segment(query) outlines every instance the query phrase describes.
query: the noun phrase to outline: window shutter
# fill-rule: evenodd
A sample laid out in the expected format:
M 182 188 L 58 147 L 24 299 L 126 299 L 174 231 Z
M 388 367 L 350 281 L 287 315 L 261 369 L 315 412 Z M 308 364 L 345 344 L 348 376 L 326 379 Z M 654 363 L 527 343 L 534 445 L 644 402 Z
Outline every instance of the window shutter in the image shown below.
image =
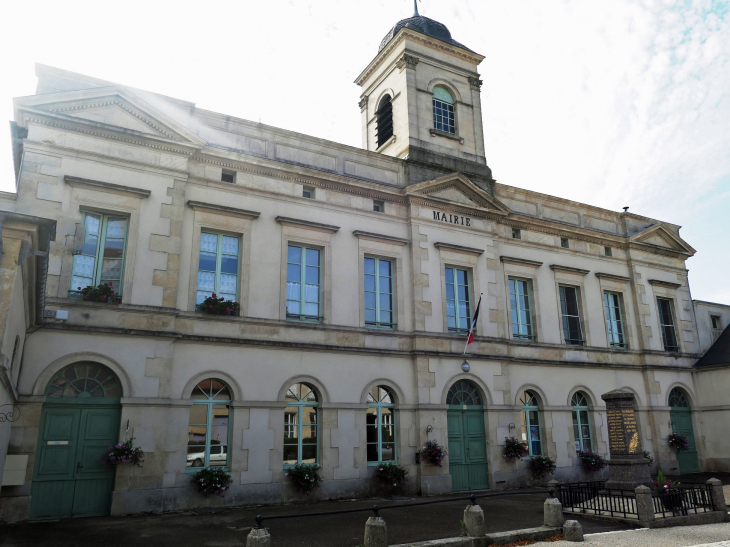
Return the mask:
M 85 227 L 83 223 L 76 223 L 75 228 L 74 240 L 73 255 L 80 254 L 85 240 Z

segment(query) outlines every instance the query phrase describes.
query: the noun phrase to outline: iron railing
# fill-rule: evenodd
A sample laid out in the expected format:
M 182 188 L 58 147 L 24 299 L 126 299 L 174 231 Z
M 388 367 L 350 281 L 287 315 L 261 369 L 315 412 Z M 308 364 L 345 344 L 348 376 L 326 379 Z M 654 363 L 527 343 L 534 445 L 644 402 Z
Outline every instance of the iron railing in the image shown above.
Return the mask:
M 255 518 L 256 523 L 255 528 L 260 529 L 264 528 L 263 524 L 264 520 L 284 519 L 306 517 L 312 517 L 372 511 L 374 517 L 380 517 L 380 511 L 435 504 L 469 500 L 472 505 L 476 505 L 476 500 L 482 498 L 514 495 L 543 494 L 547 493 L 549 498 L 554 498 L 554 489 L 540 489 L 539 490 L 500 492 L 477 494 L 473 494 L 469 496 L 443 499 L 401 504 L 395 504 L 382 506 L 376 505 L 364 508 L 310 513 L 300 513 L 281 515 L 257 515 Z
M 605 481 L 596 481 L 592 482 L 560 484 L 559 489 L 559 497 L 564 511 L 584 514 L 607 515 L 615 517 L 638 519 L 635 493 L 631 490 L 609 489 L 605 487 Z
M 711 486 L 695 484 L 696 485 L 681 485 L 665 489 L 660 487 L 653 495 L 653 505 L 655 513 L 655 518 L 666 518 L 715 511 L 712 497 Z

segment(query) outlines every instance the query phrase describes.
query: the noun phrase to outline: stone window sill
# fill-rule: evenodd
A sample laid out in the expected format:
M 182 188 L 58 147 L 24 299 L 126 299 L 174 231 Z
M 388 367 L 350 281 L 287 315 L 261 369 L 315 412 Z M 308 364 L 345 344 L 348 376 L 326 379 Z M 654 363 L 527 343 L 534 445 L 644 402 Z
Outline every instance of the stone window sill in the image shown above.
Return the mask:
M 438 136 L 449 139 L 453 140 L 458 141 L 462 144 L 464 143 L 464 138 L 457 136 L 459 135 L 449 133 L 432 128 L 431 127 L 430 132 L 431 136 Z

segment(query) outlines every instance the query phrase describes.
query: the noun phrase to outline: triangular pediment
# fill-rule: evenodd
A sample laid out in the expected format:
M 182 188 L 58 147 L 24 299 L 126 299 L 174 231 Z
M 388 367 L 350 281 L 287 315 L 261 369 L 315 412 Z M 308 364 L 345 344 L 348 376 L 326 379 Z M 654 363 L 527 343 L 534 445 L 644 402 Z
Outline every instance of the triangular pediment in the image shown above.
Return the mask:
M 433 180 L 420 183 L 407 187 L 405 191 L 406 196 L 418 197 L 444 203 L 490 210 L 492 212 L 505 215 L 510 212 L 509 208 L 496 198 L 475 184 L 467 177 L 460 173 L 454 173 Z
M 104 88 L 63 92 L 25 97 L 15 100 L 16 118 L 33 117 L 53 118 L 57 121 L 63 121 L 73 124 L 89 125 L 101 130 L 123 133 L 130 136 L 160 140 L 183 145 L 203 146 L 205 141 L 166 114 L 147 103 L 122 86 L 111 86 Z
M 695 250 L 673 231 L 663 223 L 657 223 L 629 237 L 629 241 L 633 243 L 643 244 L 691 255 L 695 254 Z

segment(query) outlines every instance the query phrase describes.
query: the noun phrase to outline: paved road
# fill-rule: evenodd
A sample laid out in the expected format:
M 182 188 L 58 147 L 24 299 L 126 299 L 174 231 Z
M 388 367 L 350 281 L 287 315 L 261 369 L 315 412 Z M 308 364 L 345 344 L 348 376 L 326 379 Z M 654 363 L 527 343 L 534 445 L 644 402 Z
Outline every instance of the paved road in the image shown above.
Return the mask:
M 257 514 L 265 515 L 328 511 L 371 507 L 375 503 L 383 507 L 403 501 L 370 500 L 353 502 L 325 502 L 316 504 L 242 508 L 203 513 L 192 512 L 128 517 L 75 519 L 41 523 L 24 523 L 0 526 L 0 546 L 7 547 L 50 545 L 54 547 L 96 547 L 101 546 L 154 547 L 213 547 L 242 546 Z M 365 522 L 372 513 L 363 512 L 341 515 L 273 520 L 266 524 L 272 536 L 272 547 L 355 547 L 362 544 Z M 382 511 L 381 515 L 387 520 L 390 544 L 458 536 L 461 532 L 461 521 L 466 502 L 456 501 L 440 504 Z M 488 533 L 542 525 L 544 494 L 483 499 L 479 502 L 485 513 Z M 628 525 L 584 519 L 580 522 L 586 532 L 627 529 Z M 424 501 L 431 498 L 419 498 L 412 501 Z
M 626 531 L 603 533 L 586 534 L 583 546 L 604 547 L 730 547 L 730 523 L 694 526 L 687 526 L 659 529 L 639 529 Z M 533 545 L 536 547 L 576 547 L 575 543 L 562 541 L 549 543 L 539 542 Z

